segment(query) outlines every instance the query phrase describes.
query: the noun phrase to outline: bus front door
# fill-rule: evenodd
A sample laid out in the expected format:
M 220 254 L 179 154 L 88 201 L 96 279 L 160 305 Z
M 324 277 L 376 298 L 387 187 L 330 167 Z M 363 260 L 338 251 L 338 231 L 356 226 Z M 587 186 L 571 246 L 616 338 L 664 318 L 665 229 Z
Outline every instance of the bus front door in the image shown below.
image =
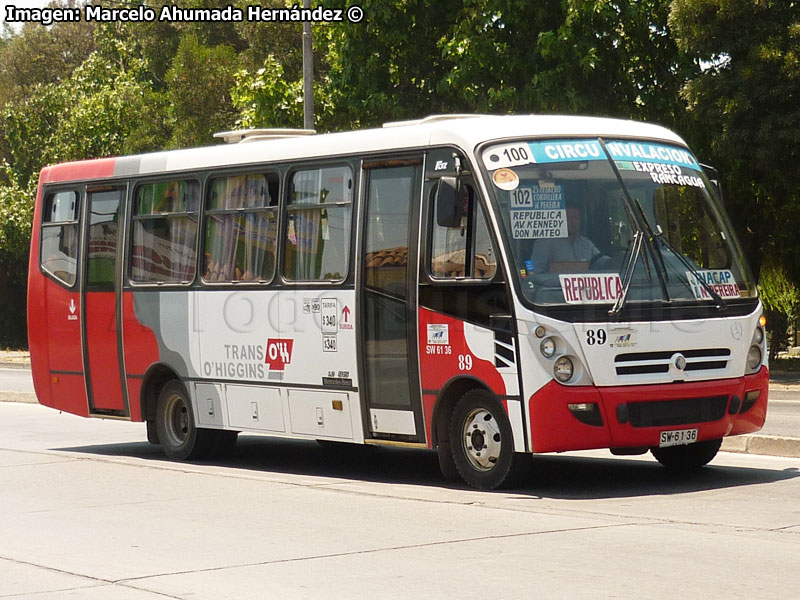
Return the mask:
M 419 202 L 415 201 L 421 194 L 422 159 L 401 159 L 364 164 L 366 195 L 361 252 L 360 337 L 365 432 L 367 437 L 422 443 L 425 439 L 420 393 L 416 327 L 416 272 L 418 240 Z
M 93 415 L 125 417 L 129 416 L 128 404 L 123 389 L 121 374 L 120 317 L 120 265 L 122 229 L 119 225 L 120 211 L 125 195 L 125 188 L 106 187 L 87 190 L 87 225 L 84 279 L 84 304 L 82 328 L 84 339 L 84 369 L 89 400 L 89 412 Z

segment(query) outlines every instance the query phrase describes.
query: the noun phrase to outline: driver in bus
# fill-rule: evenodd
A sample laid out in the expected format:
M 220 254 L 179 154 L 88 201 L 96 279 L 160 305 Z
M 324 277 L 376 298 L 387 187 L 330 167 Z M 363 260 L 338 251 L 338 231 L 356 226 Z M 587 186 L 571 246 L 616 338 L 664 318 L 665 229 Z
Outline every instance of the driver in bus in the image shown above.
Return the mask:
M 580 207 L 574 204 L 568 203 L 566 209 L 567 231 L 568 235 L 564 238 L 542 239 L 536 240 L 534 244 L 531 259 L 533 263 L 534 276 L 555 273 L 584 272 L 604 257 L 594 243 L 580 232 L 582 215 Z

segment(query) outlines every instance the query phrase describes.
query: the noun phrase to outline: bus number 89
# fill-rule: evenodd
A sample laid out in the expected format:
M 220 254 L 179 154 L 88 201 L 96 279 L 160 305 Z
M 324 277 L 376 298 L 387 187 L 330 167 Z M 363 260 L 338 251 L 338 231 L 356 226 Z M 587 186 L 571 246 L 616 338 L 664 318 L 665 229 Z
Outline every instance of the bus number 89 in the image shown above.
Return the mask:
M 591 329 L 587 331 L 587 345 L 601 345 L 605 344 L 607 337 L 606 331 L 603 329 L 591 330 Z

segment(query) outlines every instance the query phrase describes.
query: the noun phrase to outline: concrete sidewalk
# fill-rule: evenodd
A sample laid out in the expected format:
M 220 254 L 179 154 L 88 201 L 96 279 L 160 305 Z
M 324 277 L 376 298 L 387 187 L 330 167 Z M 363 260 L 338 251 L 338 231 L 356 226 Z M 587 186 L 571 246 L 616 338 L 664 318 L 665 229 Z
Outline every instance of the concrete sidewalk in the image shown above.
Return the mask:
M 18 351 L 0 350 L 0 368 L 30 368 L 30 353 L 27 351 Z
M 736 436 L 725 438 L 722 447 L 722 451 L 788 457 L 800 457 L 800 430 L 796 437 L 783 435 L 771 435 L 764 433 Z M 800 373 L 790 372 L 771 372 L 770 377 L 770 390 L 796 392 L 800 404 Z M 29 352 L 11 351 L 0 351 L 0 368 L 30 368 L 30 356 Z M 36 395 L 27 392 L 5 391 L 0 391 L 0 401 L 10 402 L 37 403 Z M 764 429 L 769 431 L 769 422 Z

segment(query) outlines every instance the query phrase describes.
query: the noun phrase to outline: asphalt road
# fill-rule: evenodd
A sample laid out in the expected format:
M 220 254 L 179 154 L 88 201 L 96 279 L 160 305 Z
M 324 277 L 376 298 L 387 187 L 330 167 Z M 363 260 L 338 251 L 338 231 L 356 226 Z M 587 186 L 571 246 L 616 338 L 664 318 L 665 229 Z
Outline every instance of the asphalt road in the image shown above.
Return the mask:
M 31 373 L 30 369 L 0 367 L 0 391 L 27 392 L 34 393 L 33 383 L 31 377 Z
M 0 403 L 0 598 L 35 600 L 106 600 L 312 598 L 610 598 L 671 599 L 682 597 L 784 599 L 796 597 L 800 547 L 800 459 L 721 453 L 709 467 L 690 475 L 674 475 L 648 457 L 611 458 L 605 451 L 538 457 L 526 485 L 513 492 L 478 492 L 442 483 L 433 453 L 417 450 L 358 448 L 338 453 L 311 443 L 246 436 L 233 458 L 213 463 L 182 464 L 170 462 L 145 442 L 142 424 L 82 419 L 29 404 Z
M 764 428 L 758 434 L 765 435 L 800 438 L 800 386 L 795 386 L 793 390 L 771 388 L 769 398 L 767 417 Z

